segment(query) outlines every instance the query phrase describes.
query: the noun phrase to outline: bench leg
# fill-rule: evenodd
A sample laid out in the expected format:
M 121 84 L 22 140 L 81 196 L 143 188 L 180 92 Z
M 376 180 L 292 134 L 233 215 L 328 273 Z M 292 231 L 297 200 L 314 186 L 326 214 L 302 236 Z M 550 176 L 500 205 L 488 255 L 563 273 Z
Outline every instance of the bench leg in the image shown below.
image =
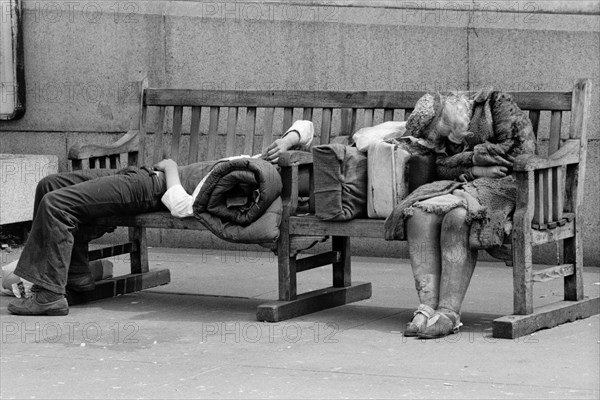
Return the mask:
M 347 287 L 351 285 L 351 260 L 350 237 L 333 236 L 332 239 L 332 250 L 340 253 L 340 261 L 333 264 L 333 287 Z
M 116 246 L 109 251 L 96 250 L 89 253 L 92 255 L 90 259 L 97 259 L 116 255 L 129 253 L 131 265 L 131 273 L 116 277 L 97 281 L 95 290 L 87 292 L 67 292 L 67 299 L 70 305 L 73 305 L 135 292 L 154 287 L 170 283 L 170 271 L 167 269 L 153 270 L 149 270 L 147 241 L 146 240 L 146 228 L 129 228 L 129 236 L 131 243 L 126 245 Z
M 333 263 L 333 283 L 331 287 L 321 289 L 297 295 L 295 291 L 296 287 L 296 257 L 289 257 L 289 249 L 278 252 L 280 284 L 280 300 L 260 305 L 257 310 L 257 317 L 258 321 L 277 322 L 350 303 L 370 298 L 372 293 L 371 282 L 351 284 L 350 265 L 350 240 L 346 237 L 334 237 L 332 241 L 332 249 L 340 254 L 338 261 Z M 281 290 L 293 286 L 295 297 L 288 299 L 283 298 Z M 291 273 L 293 270 L 293 279 Z
M 564 242 L 564 259 L 565 263 L 574 265 L 574 270 L 572 275 L 564 277 L 564 301 L 578 301 L 584 299 L 583 282 L 583 272 L 582 268 L 583 264 L 583 257 L 582 244 L 576 232 L 574 237 L 566 239 Z
M 286 301 L 295 300 L 297 293 L 296 266 L 296 256 L 291 256 L 290 251 L 290 240 L 289 235 L 286 230 L 281 230 L 281 237 L 279 238 L 277 251 L 278 261 L 278 272 L 279 294 L 278 299 L 281 301 Z
M 600 313 L 600 297 L 594 298 L 585 298 L 579 301 L 560 301 L 549 305 L 536 308 L 533 313 L 526 315 L 511 315 L 502 317 L 493 321 L 492 328 L 494 338 L 502 338 L 513 339 L 530 334 L 541 329 L 547 328 L 551 328 L 564 323 L 586 318 Z
M 565 240 L 564 247 L 564 259 L 566 263 L 571 263 L 575 266 L 573 275 L 564 277 L 564 300 L 533 309 L 532 299 L 531 264 L 531 245 L 513 243 L 513 249 L 515 253 L 515 314 L 499 318 L 493 321 L 492 325 L 494 338 L 506 338 L 511 339 L 530 334 L 541 329 L 554 327 L 558 325 L 589 317 L 600 313 L 600 297 L 590 298 L 584 297 L 583 288 L 582 251 L 577 236 Z M 526 256 L 518 260 L 517 254 Z M 519 288 L 518 284 L 524 285 Z
M 146 228 L 129 227 L 129 241 L 134 244 L 132 251 L 130 252 L 131 272 L 132 274 L 139 273 L 148 272 L 149 270 L 147 246 L 147 237 Z

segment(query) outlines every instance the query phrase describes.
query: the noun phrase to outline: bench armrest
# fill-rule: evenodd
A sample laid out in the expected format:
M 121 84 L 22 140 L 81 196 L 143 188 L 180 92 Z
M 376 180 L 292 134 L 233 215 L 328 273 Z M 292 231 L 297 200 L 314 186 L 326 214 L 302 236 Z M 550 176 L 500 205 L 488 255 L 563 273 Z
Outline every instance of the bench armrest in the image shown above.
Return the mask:
M 139 151 L 139 131 L 135 130 L 129 131 L 114 143 L 107 145 L 85 144 L 75 144 L 69 149 L 68 156 L 68 160 L 81 160 L 96 157 L 103 157 Z
M 301 165 L 312 164 L 313 160 L 313 157 L 311 152 L 293 150 L 291 151 L 282 152 L 278 160 L 278 165 L 281 167 L 290 167 L 296 165 Z
M 550 168 L 564 166 L 570 164 L 575 164 L 579 162 L 580 156 L 580 141 L 575 139 L 576 140 L 567 140 L 559 150 L 554 153 L 549 157 L 542 157 L 535 155 L 522 155 L 517 157 L 514 163 L 514 171 L 519 172 L 524 172 Z

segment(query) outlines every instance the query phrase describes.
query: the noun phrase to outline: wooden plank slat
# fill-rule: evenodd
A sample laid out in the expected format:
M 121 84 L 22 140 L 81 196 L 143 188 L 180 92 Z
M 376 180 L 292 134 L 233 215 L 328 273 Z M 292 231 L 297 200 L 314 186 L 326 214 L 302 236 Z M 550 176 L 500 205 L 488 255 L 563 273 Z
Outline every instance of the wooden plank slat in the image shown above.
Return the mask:
M 383 120 L 384 122 L 391 121 L 393 120 L 394 116 L 394 109 L 389 108 L 385 108 L 387 109 L 384 109 L 384 115 Z
M 548 151 L 548 155 L 551 155 L 557 151 L 560 147 L 560 139 L 562 120 L 562 111 L 551 111 L 551 121 L 549 137 Z
M 323 266 L 335 263 L 342 261 L 341 260 L 340 252 L 334 251 L 330 251 L 302 258 L 296 261 L 296 271 L 297 273 L 309 270 Z
M 225 156 L 227 157 L 236 155 L 235 147 L 236 143 L 236 130 L 238 118 L 238 113 L 239 109 L 236 107 L 230 107 L 228 110 L 227 135 L 226 140 L 226 152 Z
M 374 109 L 365 109 L 364 112 L 364 123 L 365 127 L 369 127 L 373 126 L 374 116 Z
M 290 217 L 290 234 L 308 235 L 309 236 L 321 235 L 363 237 L 380 238 L 384 238 L 384 230 L 383 228 L 385 219 L 358 219 L 340 222 L 336 221 L 322 221 L 315 217 L 302 216 L 304 217 Z
M 211 106 L 244 107 L 286 107 L 351 108 L 355 107 L 368 108 L 384 108 L 403 109 L 414 107 L 415 103 L 426 93 L 422 91 L 295 91 L 292 97 L 287 90 L 271 91 L 199 90 L 183 89 L 162 89 L 150 88 L 146 90 L 145 104 L 153 106 Z M 511 92 L 520 108 L 527 110 L 558 110 L 567 111 L 571 109 L 572 92 L 564 92 L 541 92 Z
M 535 171 L 535 185 L 534 196 L 535 202 L 531 206 L 534 210 L 532 222 L 540 226 L 544 224 L 544 216 L 543 212 L 544 208 L 544 202 L 543 195 L 544 191 L 543 184 L 543 179 L 541 175 L 541 171 Z
M 131 293 L 158 286 L 170 283 L 170 271 L 167 269 L 154 269 L 146 273 L 136 274 L 129 274 L 103 280 L 97 281 L 95 289 L 91 291 L 83 292 L 67 291 L 66 297 L 69 305 L 74 305 L 125 294 Z
M 555 279 L 572 275 L 574 272 L 574 264 L 563 264 L 561 265 L 553 266 L 551 267 L 535 271 L 532 274 L 532 281 L 537 282 L 545 282 L 550 281 Z
M 329 287 L 300 294 L 291 301 L 279 301 L 262 304 L 257 309 L 256 317 L 258 321 L 277 322 L 304 315 L 326 309 L 343 305 L 370 298 L 372 294 L 372 286 L 370 282 L 366 283 L 356 282 L 352 286 L 346 287 Z
M 552 217 L 553 203 L 552 205 L 553 198 L 552 187 L 553 175 L 552 173 L 553 169 L 547 169 L 542 172 L 543 187 L 544 207 L 543 214 L 544 212 L 544 220 L 546 224 L 552 221 Z
M 123 154 L 128 153 L 137 153 L 141 146 L 141 138 L 138 130 L 133 130 L 128 132 L 115 142 L 109 145 L 104 145 L 86 144 L 82 145 L 78 144 L 70 148 L 68 154 L 68 159 L 73 160 L 79 160 L 100 157 L 112 156 L 119 157 Z
M 561 301 L 537 308 L 534 312 L 527 315 L 511 315 L 495 319 L 492 324 L 493 334 L 493 338 L 505 338 L 512 339 L 527 335 L 544 328 L 551 328 L 567 322 L 585 318 L 597 314 L 600 307 L 600 297 L 595 297 L 576 302 L 568 301 Z
M 549 157 L 544 157 L 532 155 L 517 159 L 513 166 L 513 171 L 526 171 L 539 170 L 563 166 L 573 164 L 579 164 L 581 155 L 581 145 L 579 140 L 572 140 L 570 139 L 565 141 L 558 151 Z
M 137 149 L 138 151 L 127 150 L 128 156 L 127 162 L 129 166 L 139 166 L 147 164 L 146 155 L 147 124 L 147 107 L 145 103 L 146 96 L 146 92 L 148 85 L 148 80 L 145 78 L 141 80 L 138 88 L 140 97 L 139 108 L 139 119 L 137 128 L 139 132 L 136 136 L 139 144 Z
M 182 123 L 183 107 L 179 106 L 175 106 L 173 114 L 173 128 L 171 144 L 170 158 L 174 160 L 175 162 L 179 162 L 179 150 L 180 142 L 182 127 Z
M 273 124 L 274 108 L 266 108 L 265 110 L 263 130 L 262 129 L 263 140 L 261 150 L 263 152 L 270 145 L 273 140 Z
M 106 247 L 88 251 L 88 257 L 89 261 L 92 261 L 105 258 L 129 253 L 137 250 L 133 243 L 122 243 L 124 244 L 114 245 L 110 247 Z
M 165 122 L 166 107 L 160 107 L 159 110 L 158 124 L 154 136 L 153 164 L 156 163 L 164 158 L 163 149 L 164 122 Z
M 563 218 L 563 207 L 564 185 L 563 175 L 564 167 L 558 167 L 553 169 L 554 171 L 552 178 L 552 191 L 553 197 L 552 206 L 552 220 L 558 222 Z
M 352 135 L 355 129 L 357 112 L 356 108 L 344 108 L 341 112 L 341 127 L 340 136 L 348 136 Z
M 208 141 L 205 160 L 216 160 L 216 151 L 218 139 L 218 128 L 220 113 L 220 107 L 211 107 L 210 110 L 209 122 Z
M 289 107 L 285 107 L 287 108 L 284 108 L 283 120 L 282 133 L 283 134 L 289 129 L 292 124 L 293 117 L 293 113 L 294 109 Z
M 121 163 L 120 159 L 120 155 L 113 155 L 109 156 L 109 164 L 111 169 L 120 169 Z
M 303 110 L 303 119 L 306 120 L 312 121 L 313 117 L 313 108 L 311 107 L 305 107 Z
M 532 124 L 533 132 L 535 136 L 537 143 L 538 136 L 538 132 L 540 116 L 540 111 L 536 110 L 533 110 L 529 111 L 529 118 Z
M 573 236 L 575 231 L 574 224 L 572 221 L 566 221 L 562 224 L 553 229 L 545 229 L 539 230 L 534 226 L 530 227 L 534 229 L 532 229 L 530 241 L 531 244 L 536 245 L 548 243 L 569 238 Z
M 323 108 L 322 113 L 321 136 L 321 144 L 328 144 L 330 141 L 331 130 L 332 118 L 332 114 L 333 110 L 330 108 Z
M 277 108 L 291 107 L 298 108 L 310 107 L 319 108 L 350 108 L 354 107 L 377 108 L 399 108 L 412 107 L 425 92 L 419 91 L 396 92 L 392 91 L 295 91 L 292 97 L 287 90 L 271 91 L 201 90 L 179 89 L 163 89 L 151 88 L 146 90 L 145 104 L 151 106 L 197 106 Z
M 244 136 L 244 154 L 249 155 L 253 155 L 254 151 L 253 147 L 254 143 L 254 139 L 256 132 L 256 108 L 252 107 L 248 107 L 246 113 L 245 127 Z
M 201 107 L 192 107 L 191 115 L 190 132 L 190 137 L 189 152 L 188 159 L 189 163 L 194 163 L 199 161 L 199 155 L 200 129 L 201 111 Z
M 82 160 L 80 159 L 75 159 L 71 160 L 71 171 L 75 171 L 83 169 L 82 168 Z
M 127 165 L 130 166 L 138 166 L 143 164 L 140 160 L 140 155 L 143 151 L 137 152 L 131 152 L 127 153 Z M 144 141 L 140 141 L 140 144 L 145 142 Z

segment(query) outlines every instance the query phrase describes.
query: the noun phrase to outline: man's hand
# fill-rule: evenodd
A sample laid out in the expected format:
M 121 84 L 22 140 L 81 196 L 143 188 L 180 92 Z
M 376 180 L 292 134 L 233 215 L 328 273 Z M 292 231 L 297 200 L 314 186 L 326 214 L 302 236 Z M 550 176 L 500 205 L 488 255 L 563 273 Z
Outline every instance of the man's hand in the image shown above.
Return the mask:
M 278 160 L 281 153 L 286 151 L 293 147 L 299 143 L 300 137 L 299 133 L 295 131 L 290 131 L 287 135 L 281 138 L 274 141 L 265 151 L 262 156 L 262 158 L 272 163 L 277 163 Z
M 506 177 L 508 171 L 507 167 L 495 165 L 497 166 L 473 166 L 471 169 L 471 173 L 476 177 L 500 178 Z
M 170 159 L 163 159 L 154 165 L 153 167 L 155 170 L 162 171 L 165 175 L 166 183 L 167 185 L 167 190 L 176 185 L 181 185 L 178 172 L 178 168 L 177 164 L 174 160 Z
M 154 165 L 153 168 L 156 170 L 165 172 L 167 169 L 172 168 L 177 168 L 177 164 L 174 160 L 170 159 L 163 159 Z

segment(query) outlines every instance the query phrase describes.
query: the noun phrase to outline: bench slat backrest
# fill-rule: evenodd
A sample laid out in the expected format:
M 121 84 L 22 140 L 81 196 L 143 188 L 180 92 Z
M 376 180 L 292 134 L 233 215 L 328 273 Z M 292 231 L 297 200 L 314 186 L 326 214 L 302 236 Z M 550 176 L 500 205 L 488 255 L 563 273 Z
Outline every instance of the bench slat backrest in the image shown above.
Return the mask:
M 155 162 L 167 156 L 183 164 L 241 154 L 254 154 L 261 151 L 275 138 L 279 136 L 297 119 L 306 119 L 315 121 L 316 138 L 315 144 L 329 143 L 336 136 L 350 135 L 358 128 L 392 120 L 405 120 L 413 110 L 415 104 L 425 92 L 364 91 L 360 92 L 294 91 L 229 91 L 145 88 L 143 92 L 142 130 L 152 136 L 151 162 Z M 550 113 L 549 135 L 541 137 L 541 141 L 547 141 L 548 155 L 559 149 L 562 123 L 562 112 L 571 110 L 572 92 L 518 92 L 512 93 L 521 108 L 528 111 L 537 136 L 542 114 Z M 149 114 L 147 109 L 156 109 L 153 122 L 147 119 Z M 181 148 L 186 136 L 186 152 Z M 168 120 L 170 128 L 165 127 Z M 274 132 L 275 126 L 280 131 Z

